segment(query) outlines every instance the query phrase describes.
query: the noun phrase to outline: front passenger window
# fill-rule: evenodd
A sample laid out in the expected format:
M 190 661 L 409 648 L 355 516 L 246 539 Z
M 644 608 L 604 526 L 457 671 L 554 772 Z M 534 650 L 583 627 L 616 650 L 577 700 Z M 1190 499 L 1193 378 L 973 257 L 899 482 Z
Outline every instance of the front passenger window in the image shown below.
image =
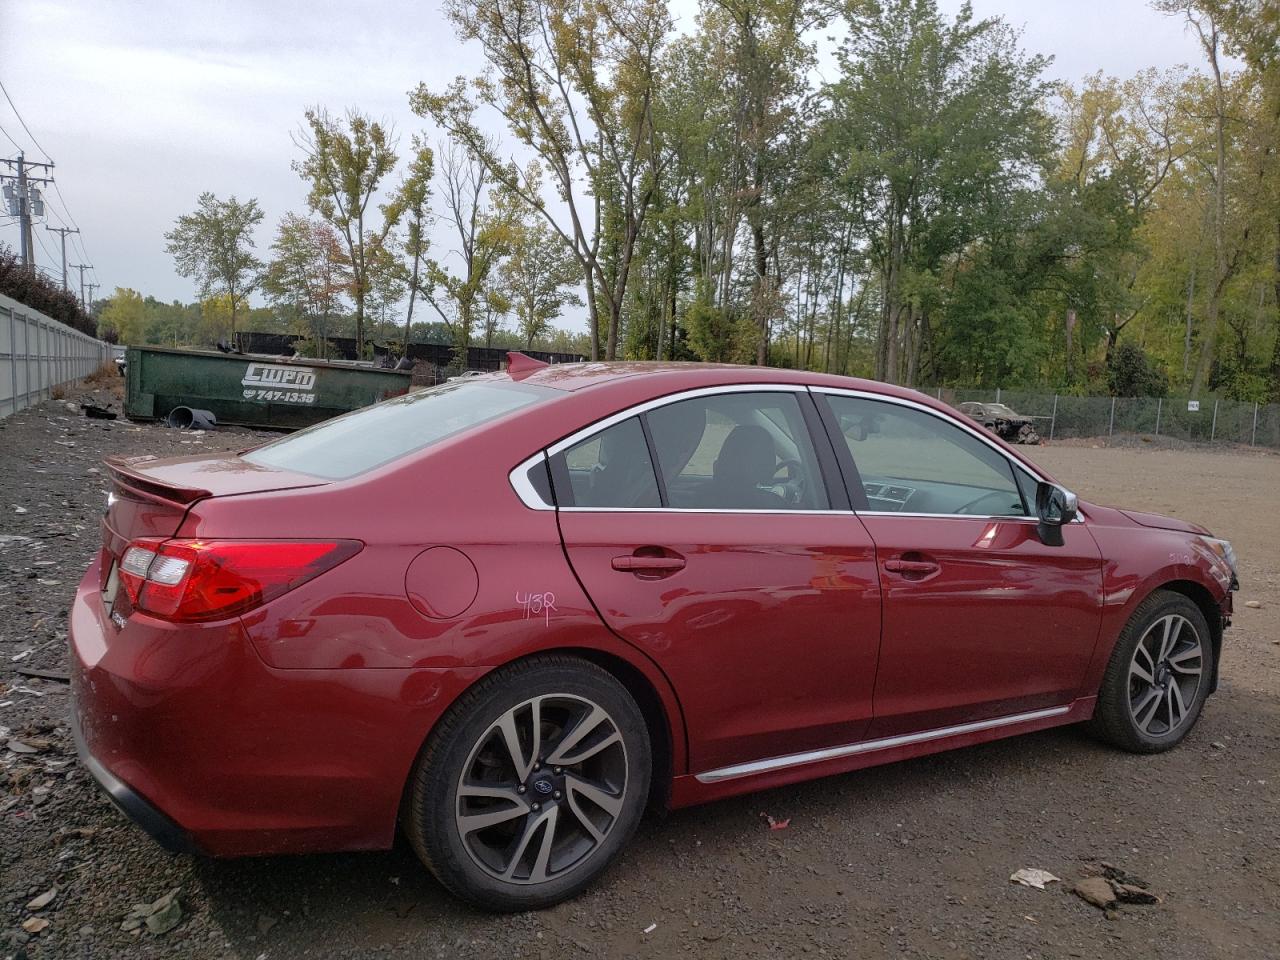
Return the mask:
M 1025 516 L 1028 510 L 1008 459 L 962 428 L 938 415 L 904 405 L 862 398 L 831 395 L 827 398 L 859 474 L 870 512 L 918 513 L 981 516 Z

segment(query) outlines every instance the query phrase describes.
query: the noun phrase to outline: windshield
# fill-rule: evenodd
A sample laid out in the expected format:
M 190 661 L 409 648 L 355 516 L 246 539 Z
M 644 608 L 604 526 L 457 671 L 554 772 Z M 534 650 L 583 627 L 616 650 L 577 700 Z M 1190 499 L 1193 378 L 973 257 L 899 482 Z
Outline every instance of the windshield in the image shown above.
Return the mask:
M 989 414 L 1016 417 L 1017 415 L 1012 409 L 1005 405 L 1000 403 L 991 403 L 986 405 L 986 409 Z
M 336 480 L 346 479 L 425 448 L 440 441 L 557 394 L 550 388 L 504 382 L 461 380 L 417 391 L 323 422 L 246 453 L 243 458 L 251 463 Z

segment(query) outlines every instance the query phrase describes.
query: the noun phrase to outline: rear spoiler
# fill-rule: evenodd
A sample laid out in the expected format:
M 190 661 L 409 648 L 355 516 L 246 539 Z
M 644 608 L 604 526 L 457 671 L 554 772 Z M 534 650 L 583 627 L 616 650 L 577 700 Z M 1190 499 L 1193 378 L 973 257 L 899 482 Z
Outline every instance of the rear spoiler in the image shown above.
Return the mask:
M 125 491 L 154 502 L 189 504 L 197 500 L 212 496 L 211 491 L 201 488 L 177 485 L 156 480 L 139 471 L 138 466 L 160 459 L 152 455 L 133 456 L 129 457 L 114 455 L 105 458 L 104 463 L 108 469 L 114 482 Z

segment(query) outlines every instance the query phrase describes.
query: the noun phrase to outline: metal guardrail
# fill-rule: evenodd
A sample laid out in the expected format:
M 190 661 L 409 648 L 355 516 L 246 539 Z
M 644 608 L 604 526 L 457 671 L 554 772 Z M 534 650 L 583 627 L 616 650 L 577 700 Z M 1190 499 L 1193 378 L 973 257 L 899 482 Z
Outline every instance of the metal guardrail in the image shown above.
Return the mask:
M 0 294 L 0 419 L 50 397 L 54 387 L 84 378 L 112 358 L 111 346 L 65 325 L 6 296 Z
M 951 405 L 972 401 L 1005 403 L 1017 412 L 1041 419 L 1036 430 L 1047 439 L 1111 437 L 1117 434 L 1143 434 L 1194 442 L 1232 444 L 1280 449 L 1280 404 L 1263 404 L 1214 399 L 1106 397 L 1082 397 L 1017 390 L 994 390 L 931 388 L 923 391 Z

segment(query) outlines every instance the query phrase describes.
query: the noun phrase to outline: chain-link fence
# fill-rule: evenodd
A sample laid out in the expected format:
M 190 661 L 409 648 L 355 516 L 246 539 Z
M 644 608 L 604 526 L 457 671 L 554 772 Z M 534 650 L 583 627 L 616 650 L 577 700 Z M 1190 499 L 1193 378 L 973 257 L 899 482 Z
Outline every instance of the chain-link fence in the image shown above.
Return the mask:
M 1037 418 L 1036 430 L 1046 439 L 1109 437 L 1122 434 L 1137 434 L 1165 437 L 1194 442 L 1233 444 L 1280 449 L 1280 404 L 1263 404 L 1211 399 L 1198 401 L 1179 398 L 1080 397 L 1015 390 L 987 390 L 939 388 L 924 391 L 951 405 L 972 401 L 1004 403 L 1020 414 Z

